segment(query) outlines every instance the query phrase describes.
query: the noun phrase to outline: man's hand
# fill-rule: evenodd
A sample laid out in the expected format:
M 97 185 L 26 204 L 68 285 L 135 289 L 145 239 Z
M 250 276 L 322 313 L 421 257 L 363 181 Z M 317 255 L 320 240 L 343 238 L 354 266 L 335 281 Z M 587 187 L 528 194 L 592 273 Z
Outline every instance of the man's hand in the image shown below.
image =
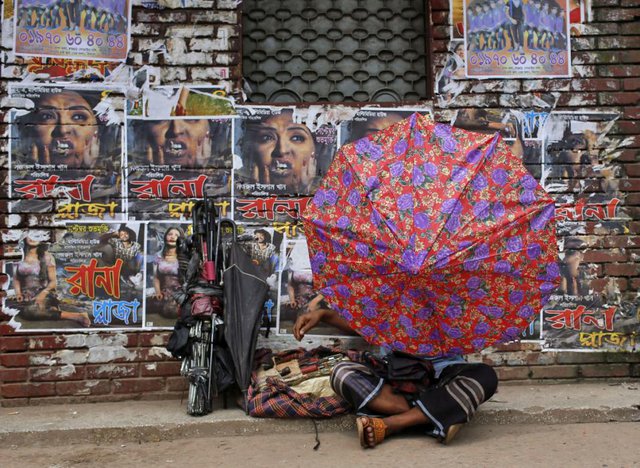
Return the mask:
M 323 314 L 323 309 L 317 309 L 305 313 L 299 316 L 296 321 L 293 328 L 293 333 L 296 340 L 301 341 L 305 334 L 316 326 L 322 320 Z

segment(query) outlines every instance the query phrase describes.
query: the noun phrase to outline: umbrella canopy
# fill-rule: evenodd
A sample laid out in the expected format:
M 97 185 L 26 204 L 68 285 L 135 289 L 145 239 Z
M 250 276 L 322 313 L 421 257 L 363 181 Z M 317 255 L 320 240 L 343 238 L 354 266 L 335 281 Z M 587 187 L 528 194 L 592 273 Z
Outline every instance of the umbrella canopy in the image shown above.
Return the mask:
M 469 132 L 434 122 L 427 117 L 415 114 L 393 126 L 341 148 L 303 216 L 316 288 L 352 327 L 370 343 L 390 349 L 418 355 L 435 356 L 476 352 L 496 342 L 515 339 L 539 311 L 559 282 L 553 202 L 500 137 Z
M 235 368 L 236 381 L 245 396 L 250 382 L 257 337 L 260 326 L 260 315 L 269 289 L 264 272 L 255 265 L 250 258 L 235 241 L 231 247 L 229 255 L 229 266 L 223 271 L 223 278 L 225 330 L 225 339 L 230 350 Z

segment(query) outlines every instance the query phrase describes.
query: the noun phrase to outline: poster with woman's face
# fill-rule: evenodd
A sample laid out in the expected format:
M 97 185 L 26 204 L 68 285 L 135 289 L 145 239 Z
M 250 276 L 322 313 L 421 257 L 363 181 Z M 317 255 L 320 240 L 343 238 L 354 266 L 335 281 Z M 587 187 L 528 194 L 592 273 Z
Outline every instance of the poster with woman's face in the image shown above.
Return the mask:
M 4 310 L 13 317 L 11 323 L 20 331 L 46 330 L 50 331 L 74 329 L 88 330 L 137 329 L 143 325 L 144 253 L 144 224 L 129 222 L 125 224 L 113 223 L 68 223 L 54 241 L 48 241 L 37 232 L 29 232 L 21 242 L 23 253 L 21 260 L 7 266 L 7 273 L 12 277 Z
M 145 308 L 145 327 L 158 328 L 169 328 L 174 326 L 179 316 L 179 306 L 175 296 L 182 288 L 183 281 L 180 276 L 178 258 L 178 250 L 185 245 L 183 243 L 191 225 L 187 223 L 149 222 L 147 226 L 147 240 L 145 261 L 146 267 Z
M 305 123 L 297 122 L 292 108 L 260 107 L 238 107 L 240 118 L 236 120 L 235 153 L 239 158 L 234 165 L 236 194 L 258 196 L 279 195 L 310 195 L 315 192 L 334 155 L 336 147 L 335 132 L 326 132 L 324 126 L 313 132 Z
M 121 96 L 121 90 L 102 87 L 39 85 L 12 85 L 8 94 L 21 107 L 13 111 L 10 129 L 10 172 L 11 196 L 15 200 L 11 205 L 11 212 L 53 212 L 55 219 L 63 221 L 86 219 L 111 220 L 120 218 L 122 211 L 122 153 L 121 110 L 116 107 L 116 102 Z
M 231 146 L 232 120 L 227 118 L 212 118 L 195 119 L 175 118 L 158 120 L 127 118 L 127 159 L 129 171 L 127 175 L 128 207 L 129 217 L 137 219 L 167 219 L 174 218 L 183 219 L 188 213 L 176 208 L 191 200 L 203 198 L 205 193 L 212 197 L 228 199 L 231 195 L 231 173 L 232 159 Z

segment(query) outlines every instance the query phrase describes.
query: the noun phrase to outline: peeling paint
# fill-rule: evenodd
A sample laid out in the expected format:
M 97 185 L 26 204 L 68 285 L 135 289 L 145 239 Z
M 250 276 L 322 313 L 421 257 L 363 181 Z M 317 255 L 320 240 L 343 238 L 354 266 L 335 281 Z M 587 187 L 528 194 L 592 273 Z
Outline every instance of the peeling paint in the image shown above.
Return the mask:
M 151 371 L 155 371 L 157 368 L 157 363 L 149 363 L 144 365 L 145 369 Z

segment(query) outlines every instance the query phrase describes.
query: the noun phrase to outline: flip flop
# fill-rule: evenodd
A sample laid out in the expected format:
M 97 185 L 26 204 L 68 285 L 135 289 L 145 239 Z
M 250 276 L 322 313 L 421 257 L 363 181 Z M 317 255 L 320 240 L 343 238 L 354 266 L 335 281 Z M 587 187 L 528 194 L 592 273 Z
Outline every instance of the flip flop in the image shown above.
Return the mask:
M 384 440 L 387 432 L 387 426 L 381 418 L 373 418 L 365 416 L 356 418 L 356 422 L 360 443 L 363 448 L 373 448 Z M 373 442 L 367 436 L 367 430 L 370 426 L 373 431 Z
M 450 426 L 449 427 L 446 432 L 444 437 L 440 439 L 440 441 L 443 445 L 447 445 L 452 442 L 455 437 L 461 428 L 463 424 L 454 424 Z

